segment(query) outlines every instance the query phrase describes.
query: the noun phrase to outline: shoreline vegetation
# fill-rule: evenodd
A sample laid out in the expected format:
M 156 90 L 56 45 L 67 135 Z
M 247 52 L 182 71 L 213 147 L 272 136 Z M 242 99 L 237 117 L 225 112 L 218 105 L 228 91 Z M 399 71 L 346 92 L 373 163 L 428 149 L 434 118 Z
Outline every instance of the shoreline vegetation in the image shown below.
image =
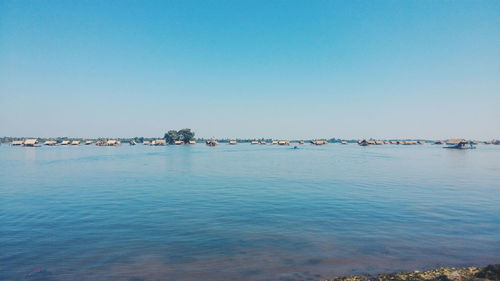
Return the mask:
M 371 138 L 359 139 L 326 138 L 312 139 L 298 139 L 290 140 L 267 138 L 195 138 L 195 133 L 190 129 L 186 128 L 179 130 L 170 130 L 161 137 L 143 137 L 121 138 L 112 138 L 102 137 L 98 138 L 66 137 L 0 137 L 0 144 L 10 144 L 16 146 L 39 146 L 44 145 L 48 146 L 63 145 L 74 146 L 83 145 L 114 146 L 125 144 L 135 145 L 140 144 L 156 146 L 169 145 L 193 145 L 199 143 L 203 143 L 209 146 L 214 146 L 220 144 L 226 144 L 235 145 L 239 143 L 247 143 L 257 145 L 273 144 L 280 145 L 302 145 L 306 143 L 316 145 L 325 145 L 330 143 L 346 145 L 349 144 L 358 144 L 362 146 L 391 144 L 404 145 L 414 145 L 433 144 L 440 145 L 444 144 L 451 145 L 468 144 L 472 145 L 483 144 L 487 144 L 500 145 L 500 140 L 467 140 L 459 138 L 442 140 L 418 139 L 375 139 Z
M 369 277 L 360 275 L 346 276 L 325 280 L 326 281 L 488 281 L 500 281 L 500 264 L 493 264 L 483 267 L 460 267 L 462 268 L 447 267 L 422 271 L 402 272 L 386 274 L 379 274 L 374 277 Z

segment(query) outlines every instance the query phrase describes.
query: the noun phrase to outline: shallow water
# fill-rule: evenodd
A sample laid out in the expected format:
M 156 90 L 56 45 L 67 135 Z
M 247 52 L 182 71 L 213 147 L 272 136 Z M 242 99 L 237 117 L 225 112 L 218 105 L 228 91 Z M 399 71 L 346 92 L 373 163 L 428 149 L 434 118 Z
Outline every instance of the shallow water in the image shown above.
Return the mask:
M 302 145 L 297 151 L 286 147 L 240 144 L 233 146 L 222 144 L 214 148 L 199 144 L 192 146 L 149 147 L 145 146 L 98 147 L 94 146 L 25 148 L 0 145 L 0 280 L 298 280 L 315 280 L 348 274 L 374 274 L 379 272 L 422 269 L 440 266 L 482 265 L 500 262 L 500 146 L 481 145 L 475 150 L 447 150 L 435 145 L 401 146 L 391 145 L 366 147 L 332 144 L 321 146 Z

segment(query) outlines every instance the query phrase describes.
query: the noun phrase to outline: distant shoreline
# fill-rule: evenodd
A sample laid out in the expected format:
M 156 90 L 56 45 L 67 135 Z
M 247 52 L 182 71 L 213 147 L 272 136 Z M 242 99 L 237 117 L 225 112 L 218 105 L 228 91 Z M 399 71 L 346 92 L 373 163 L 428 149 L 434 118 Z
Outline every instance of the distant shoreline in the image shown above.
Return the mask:
M 317 145 L 334 144 L 358 144 L 362 141 L 366 141 L 370 144 L 376 145 L 391 144 L 401 144 L 405 145 L 418 144 L 446 144 L 450 139 L 435 140 L 431 139 L 410 139 L 406 138 L 396 139 L 376 139 L 372 138 L 358 139 L 325 138 L 313 139 L 295 139 L 289 140 L 283 139 L 261 138 L 248 139 L 228 138 L 192 138 L 193 143 L 184 142 L 181 144 L 193 144 L 204 143 L 211 141 L 215 141 L 222 144 L 237 144 L 241 143 L 258 144 L 278 144 L 278 142 L 286 142 L 286 144 L 313 144 Z M 70 145 L 73 143 L 74 145 L 95 144 L 101 142 L 113 141 L 122 144 L 127 144 L 131 143 L 138 144 L 149 144 L 158 141 L 164 140 L 164 138 L 137 137 L 131 138 L 79 138 L 57 137 L 42 138 L 40 137 L 0 137 L 0 144 L 11 144 L 17 142 L 23 142 L 27 140 L 36 140 L 37 144 L 47 144 L 47 142 L 52 142 L 52 145 Z M 487 144 L 500 145 L 500 139 L 484 140 L 476 140 L 460 139 L 475 144 Z M 160 145 L 169 145 L 167 142 Z M 176 145 L 175 143 L 170 143 L 170 145 Z

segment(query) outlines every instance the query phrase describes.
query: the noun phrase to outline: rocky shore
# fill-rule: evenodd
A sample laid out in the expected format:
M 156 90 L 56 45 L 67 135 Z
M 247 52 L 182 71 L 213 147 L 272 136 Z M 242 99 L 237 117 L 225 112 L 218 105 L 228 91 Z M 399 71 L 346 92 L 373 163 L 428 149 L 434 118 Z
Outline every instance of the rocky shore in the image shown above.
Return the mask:
M 495 281 L 500 281 L 500 264 L 495 264 L 493 265 L 489 265 L 485 267 L 475 267 L 453 268 L 441 268 L 432 270 L 422 271 L 404 272 L 388 274 L 380 274 L 376 277 L 352 276 L 340 277 L 326 281 L 484 281 L 488 280 Z

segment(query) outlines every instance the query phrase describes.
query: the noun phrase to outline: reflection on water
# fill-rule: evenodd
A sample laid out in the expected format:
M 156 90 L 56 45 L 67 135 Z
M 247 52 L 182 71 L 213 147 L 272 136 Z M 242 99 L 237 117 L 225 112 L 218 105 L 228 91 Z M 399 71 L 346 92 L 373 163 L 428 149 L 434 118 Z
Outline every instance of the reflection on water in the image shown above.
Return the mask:
M 472 151 L 445 150 L 433 145 L 360 147 L 352 145 L 302 146 L 298 151 L 285 147 L 240 145 L 235 146 L 221 145 L 216 147 L 196 146 L 151 147 L 147 146 L 98 147 L 94 146 L 25 148 L 0 146 L 0 280 L 299 280 L 318 280 L 346 274 L 374 274 L 378 272 L 421 269 L 439 266 L 480 265 L 499 261 L 500 252 L 500 146 L 482 146 Z

